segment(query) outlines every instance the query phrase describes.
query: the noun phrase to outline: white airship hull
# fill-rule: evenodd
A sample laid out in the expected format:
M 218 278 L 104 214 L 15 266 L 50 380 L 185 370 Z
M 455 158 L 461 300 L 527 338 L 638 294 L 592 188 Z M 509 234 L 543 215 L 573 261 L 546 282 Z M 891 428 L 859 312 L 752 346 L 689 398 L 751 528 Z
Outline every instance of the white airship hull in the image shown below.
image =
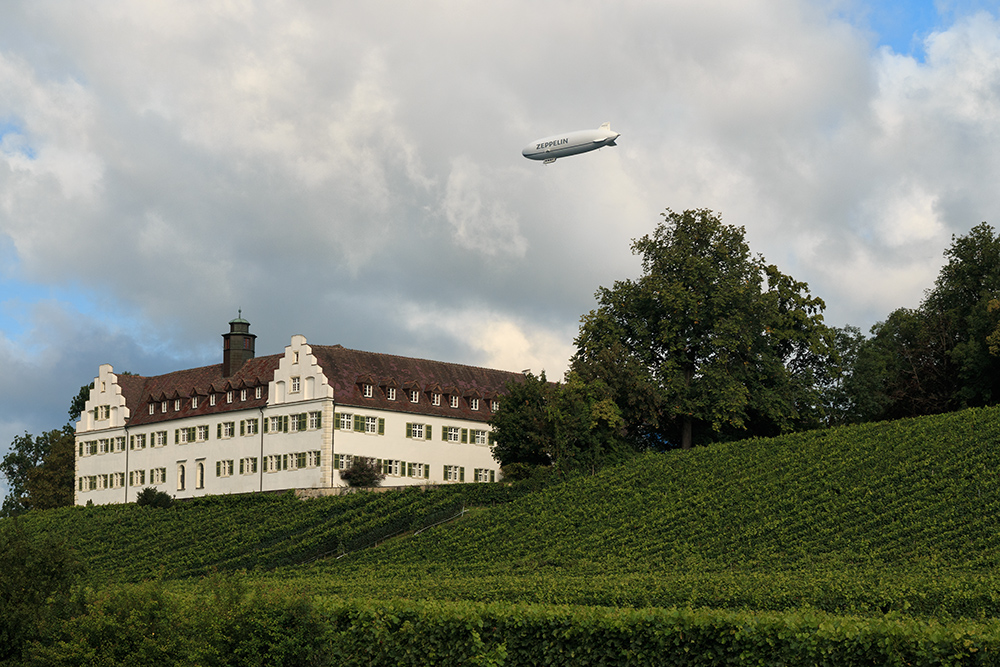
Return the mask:
M 541 160 L 547 163 L 553 162 L 558 158 L 587 152 L 607 146 L 615 146 L 615 140 L 621 135 L 610 130 L 610 123 L 604 123 L 601 127 L 595 130 L 582 130 L 538 139 L 527 146 L 522 151 L 522 155 L 528 159 Z

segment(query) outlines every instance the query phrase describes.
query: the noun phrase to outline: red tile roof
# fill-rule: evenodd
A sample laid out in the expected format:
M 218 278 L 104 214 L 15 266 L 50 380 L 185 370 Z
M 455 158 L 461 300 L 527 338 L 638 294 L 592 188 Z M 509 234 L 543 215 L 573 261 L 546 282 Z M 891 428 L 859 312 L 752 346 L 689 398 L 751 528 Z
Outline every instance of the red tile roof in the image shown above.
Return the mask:
M 523 381 L 522 374 L 464 365 L 346 349 L 339 345 L 329 346 L 310 345 L 311 349 L 334 391 L 335 405 L 362 409 L 368 408 L 463 419 L 486 422 L 492 415 L 490 400 L 505 392 L 506 383 Z M 118 375 L 118 381 L 130 412 L 129 427 L 188 417 L 266 406 L 268 385 L 284 354 L 249 359 L 232 377 L 222 377 L 222 364 L 174 372 L 158 376 Z M 443 393 L 441 403 L 438 407 L 431 404 L 431 392 Z M 364 383 L 373 384 L 373 396 L 365 399 L 362 389 Z M 409 389 L 419 390 L 418 403 L 410 402 Z M 451 408 L 449 399 L 451 394 L 458 396 L 459 407 Z M 389 400 L 386 388 L 396 387 L 396 400 Z M 227 403 L 225 393 L 234 390 L 234 403 Z M 241 388 L 248 388 L 246 401 L 239 400 Z M 256 400 L 254 387 L 262 386 L 262 397 Z M 472 410 L 472 398 L 480 398 L 478 410 Z M 192 396 L 199 396 L 198 408 L 192 408 Z M 211 407 L 208 397 L 217 394 L 216 405 Z M 180 399 L 179 411 L 174 410 L 175 399 Z M 154 414 L 149 414 L 149 403 L 154 403 Z M 167 411 L 163 412 L 161 404 L 167 400 Z

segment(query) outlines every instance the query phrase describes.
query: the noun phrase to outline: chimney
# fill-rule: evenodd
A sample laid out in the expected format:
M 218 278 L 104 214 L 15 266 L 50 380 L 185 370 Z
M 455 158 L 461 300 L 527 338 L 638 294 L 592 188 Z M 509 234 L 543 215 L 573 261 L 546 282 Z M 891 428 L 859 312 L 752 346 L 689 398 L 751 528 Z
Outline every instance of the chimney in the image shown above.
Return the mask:
M 244 363 L 255 356 L 255 335 L 249 333 L 250 323 L 241 317 L 241 309 L 237 318 L 229 322 L 230 326 L 230 332 L 222 335 L 224 339 L 223 366 L 222 371 L 223 377 L 229 377 L 239 371 Z

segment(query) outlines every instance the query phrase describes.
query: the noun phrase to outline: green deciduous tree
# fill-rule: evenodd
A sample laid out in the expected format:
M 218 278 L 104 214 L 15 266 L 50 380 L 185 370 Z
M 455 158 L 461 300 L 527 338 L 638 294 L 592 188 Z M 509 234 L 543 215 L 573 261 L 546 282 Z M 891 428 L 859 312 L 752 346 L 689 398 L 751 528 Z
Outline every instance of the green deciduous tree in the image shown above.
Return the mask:
M 658 445 L 668 440 L 689 449 L 695 441 L 728 436 L 768 435 L 820 424 L 823 413 L 821 386 L 836 363 L 834 332 L 822 322 L 823 301 L 808 294 L 808 286 L 791 278 L 749 251 L 743 228 L 725 225 L 709 210 L 689 210 L 679 214 L 668 210 L 654 232 L 633 242 L 633 252 L 642 257 L 643 275 L 637 280 L 616 281 L 613 287 L 597 290 L 598 307 L 583 317 L 571 368 L 585 381 L 601 380 L 608 385 L 624 417 L 628 438 L 637 445 Z
M 963 237 L 952 236 L 952 245 L 944 252 L 947 261 L 918 309 L 899 308 L 872 328 L 871 337 L 859 344 L 844 381 L 849 421 L 866 421 L 934 414 L 963 408 L 991 405 L 1000 401 L 1000 239 L 989 224 L 981 223 Z
M 9 451 L 0 462 L 0 471 L 8 481 L 9 491 L 0 510 L 1 516 L 14 516 L 32 508 L 41 509 L 69 505 L 73 502 L 74 448 L 75 430 L 67 424 L 62 429 L 49 431 L 36 436 L 26 433 L 22 436 L 16 436 Z
M 624 421 L 610 389 L 603 381 L 584 382 L 577 374 L 569 373 L 563 383 L 549 383 L 543 373 L 539 376 L 527 373 L 524 382 L 511 383 L 507 394 L 500 399 L 500 408 L 491 420 L 494 438 L 493 457 L 505 467 L 516 462 L 534 465 L 552 465 L 556 472 L 564 475 L 580 472 L 594 473 L 602 466 L 622 458 L 629 452 L 621 436 Z

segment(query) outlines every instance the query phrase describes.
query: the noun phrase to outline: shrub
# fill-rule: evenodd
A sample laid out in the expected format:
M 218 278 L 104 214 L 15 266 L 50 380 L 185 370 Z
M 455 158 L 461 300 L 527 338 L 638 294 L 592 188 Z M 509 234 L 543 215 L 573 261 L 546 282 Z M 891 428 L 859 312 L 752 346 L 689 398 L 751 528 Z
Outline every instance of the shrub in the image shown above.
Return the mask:
M 385 474 L 378 465 L 375 459 L 362 457 L 355 457 L 350 466 L 340 472 L 341 479 L 345 481 L 352 487 L 375 487 L 380 486 L 381 482 L 385 478 Z
M 162 508 L 170 507 L 173 501 L 173 497 L 163 491 L 159 491 L 153 487 L 146 487 L 137 495 L 136 504 L 140 506 L 148 506 Z

